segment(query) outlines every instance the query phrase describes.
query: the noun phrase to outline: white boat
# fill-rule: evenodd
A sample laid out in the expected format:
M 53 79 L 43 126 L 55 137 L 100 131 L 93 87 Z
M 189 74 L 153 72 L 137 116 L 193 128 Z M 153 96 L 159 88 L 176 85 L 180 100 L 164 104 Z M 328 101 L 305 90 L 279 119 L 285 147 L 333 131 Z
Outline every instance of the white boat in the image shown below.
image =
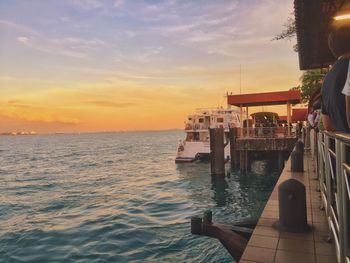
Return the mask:
M 177 163 L 181 163 L 192 162 L 198 160 L 210 159 L 210 141 L 209 128 L 224 128 L 225 137 L 225 141 L 229 142 L 229 128 L 234 127 L 240 127 L 240 113 L 239 108 L 230 108 L 226 109 L 222 108 L 205 108 L 201 109 L 197 109 L 195 114 L 189 115 L 185 125 L 186 139 L 180 141 L 178 146 L 177 155 L 175 161 Z M 228 142 L 225 148 L 225 158 L 227 161 L 230 157 L 230 145 Z

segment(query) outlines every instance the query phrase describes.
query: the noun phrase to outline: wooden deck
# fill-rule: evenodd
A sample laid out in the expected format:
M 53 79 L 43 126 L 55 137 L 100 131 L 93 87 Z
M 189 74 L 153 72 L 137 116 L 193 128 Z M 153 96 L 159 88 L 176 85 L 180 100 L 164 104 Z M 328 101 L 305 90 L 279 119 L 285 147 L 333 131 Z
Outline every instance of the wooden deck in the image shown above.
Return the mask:
M 240 261 L 241 263 L 256 262 L 273 263 L 271 262 L 288 263 L 335 263 L 337 262 L 334 244 L 325 242 L 328 235 L 328 227 L 324 210 L 320 210 L 321 203 L 320 194 L 317 190 L 317 183 L 314 162 L 309 153 L 305 153 L 304 158 L 304 173 L 290 173 L 290 157 L 285 166 L 285 167 L 266 205 L 259 221 Z M 313 230 L 305 234 L 299 234 L 283 232 L 278 231 L 274 226 L 279 217 L 278 204 L 278 185 L 290 178 L 293 178 L 303 182 L 306 187 L 307 201 L 307 211 L 308 223 Z

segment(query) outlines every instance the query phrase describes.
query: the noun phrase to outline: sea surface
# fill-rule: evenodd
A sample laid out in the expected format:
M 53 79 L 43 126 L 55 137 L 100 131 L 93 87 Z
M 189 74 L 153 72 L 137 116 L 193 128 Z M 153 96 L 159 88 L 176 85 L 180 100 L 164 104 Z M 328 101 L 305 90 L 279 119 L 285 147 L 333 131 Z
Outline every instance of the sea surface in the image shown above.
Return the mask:
M 214 222 L 231 222 L 258 218 L 278 177 L 276 169 L 267 161 L 257 161 L 252 164 L 252 173 L 246 176 L 240 175 L 238 171 L 228 171 L 228 177 L 224 180 L 216 180 L 210 176 L 210 167 L 209 163 L 175 164 L 174 162 L 178 141 L 185 136 L 182 131 L 169 131 L 165 132 L 130 132 L 87 134 L 68 134 L 25 136 L 0 136 L 0 262 L 230 262 L 234 261 L 217 239 L 190 235 L 190 216 L 202 214 L 205 209 L 212 209 Z

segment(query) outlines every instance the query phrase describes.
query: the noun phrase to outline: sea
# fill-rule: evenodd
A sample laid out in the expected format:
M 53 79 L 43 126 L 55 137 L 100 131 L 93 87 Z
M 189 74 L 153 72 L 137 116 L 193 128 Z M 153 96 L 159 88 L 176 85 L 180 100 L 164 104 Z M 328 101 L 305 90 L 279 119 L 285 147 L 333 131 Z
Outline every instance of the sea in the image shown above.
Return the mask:
M 277 167 L 268 160 L 257 160 L 252 163 L 251 172 L 247 175 L 242 175 L 227 164 L 227 175 L 222 181 L 210 175 L 210 163 L 175 164 L 174 160 L 179 140 L 185 138 L 182 131 L 155 131 L 150 132 L 131 132 L 68 134 L 25 136 L 0 136 L 0 262 L 235 262 L 218 240 L 212 238 L 192 235 L 190 231 L 190 217 L 196 215 L 200 215 L 209 208 L 213 213 L 213 222 L 230 223 L 248 220 L 255 220 L 259 217 L 278 178 Z

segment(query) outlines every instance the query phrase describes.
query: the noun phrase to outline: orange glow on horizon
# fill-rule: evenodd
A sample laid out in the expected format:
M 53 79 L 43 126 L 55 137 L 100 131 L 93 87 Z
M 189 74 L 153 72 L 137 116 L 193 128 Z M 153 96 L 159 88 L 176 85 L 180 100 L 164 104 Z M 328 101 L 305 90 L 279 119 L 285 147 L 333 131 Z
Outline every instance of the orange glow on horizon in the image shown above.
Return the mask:
M 242 93 L 248 93 L 287 90 L 299 84 L 298 54 L 293 51 L 293 42 L 271 41 L 274 35 L 281 31 L 286 18 L 293 8 L 293 2 L 259 1 L 203 1 L 200 5 L 195 1 L 122 1 L 117 5 L 110 1 L 59 0 L 52 1 L 3 1 L 0 17 L 1 39 L 0 52 L 0 132 L 35 131 L 39 133 L 182 129 L 187 116 L 199 108 L 226 106 L 225 93 L 238 94 L 242 83 Z M 40 8 L 40 16 L 34 16 Z

